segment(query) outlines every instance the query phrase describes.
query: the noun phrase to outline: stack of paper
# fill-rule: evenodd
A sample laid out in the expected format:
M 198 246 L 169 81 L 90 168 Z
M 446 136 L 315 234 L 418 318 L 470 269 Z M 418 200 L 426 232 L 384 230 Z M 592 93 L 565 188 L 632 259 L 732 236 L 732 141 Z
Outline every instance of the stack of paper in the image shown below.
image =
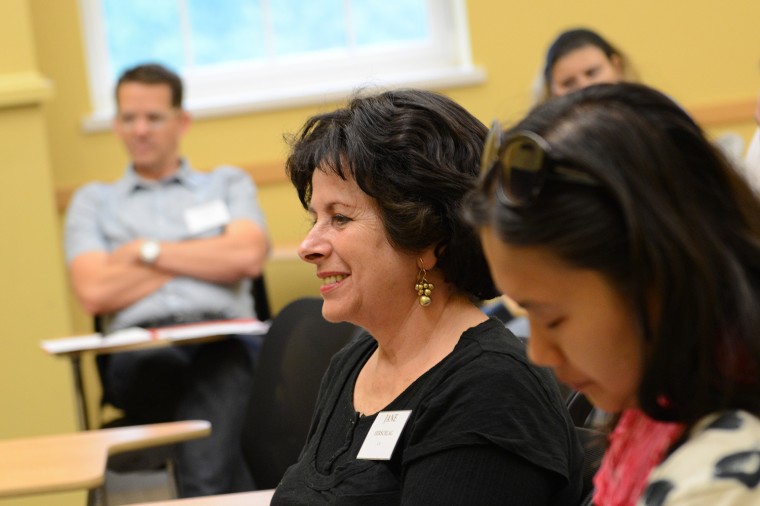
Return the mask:
M 220 335 L 240 334 L 263 335 L 268 331 L 270 323 L 252 319 L 237 319 L 194 323 L 149 329 L 134 327 L 121 330 L 107 335 L 93 334 L 41 341 L 41 347 L 47 352 L 53 354 L 61 354 L 123 346 L 136 345 L 157 340 L 177 341 L 190 340 Z

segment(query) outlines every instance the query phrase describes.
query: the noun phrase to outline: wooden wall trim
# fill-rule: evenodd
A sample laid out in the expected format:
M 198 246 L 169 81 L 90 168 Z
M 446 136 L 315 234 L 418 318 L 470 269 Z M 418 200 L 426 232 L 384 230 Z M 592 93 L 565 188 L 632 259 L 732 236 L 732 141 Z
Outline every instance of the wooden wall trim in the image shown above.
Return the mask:
M 242 164 L 236 165 L 246 171 L 256 183 L 257 187 L 263 187 L 272 184 L 286 182 L 287 178 L 284 171 L 284 162 L 277 161 L 252 164 Z M 79 186 L 58 187 L 55 194 L 57 210 L 60 214 L 64 213 L 73 194 Z
M 757 103 L 755 98 L 729 101 L 716 104 L 696 105 L 687 109 L 700 125 L 706 128 L 718 127 L 726 125 L 753 121 L 753 115 Z M 259 187 L 264 187 L 270 184 L 282 183 L 287 181 L 283 161 L 274 161 L 252 164 L 244 164 L 238 165 L 249 173 Z M 56 192 L 56 198 L 57 208 L 60 213 L 64 212 L 76 187 L 59 187 Z M 0 89 L 0 99 L 3 97 Z
M 730 101 L 715 104 L 700 105 L 688 108 L 691 114 L 700 125 L 707 128 L 712 127 L 719 127 L 725 125 L 753 121 L 754 113 L 758 101 L 755 98 Z
M 22 73 L 14 73 L 0 74 L 0 108 L 12 107 L 38 104 L 51 97 L 53 92 L 53 87 L 51 82 L 38 74 L 33 72 L 26 72 Z

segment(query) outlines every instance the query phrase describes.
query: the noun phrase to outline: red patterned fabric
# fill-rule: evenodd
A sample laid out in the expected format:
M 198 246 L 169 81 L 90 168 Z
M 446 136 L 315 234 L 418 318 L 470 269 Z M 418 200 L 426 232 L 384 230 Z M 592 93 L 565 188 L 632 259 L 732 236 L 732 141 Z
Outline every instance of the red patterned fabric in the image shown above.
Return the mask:
M 625 411 L 610 437 L 610 445 L 604 456 L 599 470 L 594 478 L 595 489 L 593 502 L 595 506 L 634 506 L 645 488 L 650 473 L 661 461 L 665 453 L 672 444 L 683 433 L 684 425 L 654 421 L 637 408 Z

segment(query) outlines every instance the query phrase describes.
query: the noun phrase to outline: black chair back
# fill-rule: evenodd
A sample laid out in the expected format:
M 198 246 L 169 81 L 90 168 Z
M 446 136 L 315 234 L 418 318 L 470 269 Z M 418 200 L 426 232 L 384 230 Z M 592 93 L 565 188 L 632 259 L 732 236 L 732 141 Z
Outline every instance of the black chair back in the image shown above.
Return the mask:
M 587 398 L 585 395 L 577 391 L 569 390 L 565 397 L 566 406 L 576 427 L 588 427 L 588 421 L 593 415 L 596 409 Z
M 251 293 L 254 303 L 254 309 L 257 319 L 261 321 L 266 321 L 272 318 L 268 294 L 264 277 L 263 274 L 260 276 L 252 279 L 251 283 Z
M 349 323 L 330 324 L 322 316 L 322 299 L 308 297 L 295 300 L 282 309 L 274 318 L 261 348 L 249 405 L 249 411 L 245 420 L 243 442 L 244 453 L 255 484 L 260 489 L 275 488 L 288 467 L 296 462 L 306 439 L 322 378 L 333 355 L 358 333 L 359 328 Z
M 593 478 L 599 468 L 604 453 L 607 447 L 607 433 L 598 430 L 581 427 L 576 427 L 576 431 L 583 448 L 584 455 L 583 474 L 583 489 L 581 506 L 590 505 L 594 490 L 593 483 Z

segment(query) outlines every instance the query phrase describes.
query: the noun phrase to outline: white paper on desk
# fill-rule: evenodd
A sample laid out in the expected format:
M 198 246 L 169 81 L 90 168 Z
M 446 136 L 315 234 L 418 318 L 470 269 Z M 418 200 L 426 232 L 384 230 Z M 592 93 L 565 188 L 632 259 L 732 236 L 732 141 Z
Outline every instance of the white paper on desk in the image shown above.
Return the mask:
M 126 345 L 145 342 L 151 340 L 151 332 L 147 329 L 136 327 L 129 327 L 103 336 L 102 343 L 111 346 L 117 346 Z
M 238 320 L 224 320 L 180 325 L 155 329 L 151 330 L 135 327 L 120 330 L 105 336 L 94 334 L 42 341 L 41 346 L 47 352 L 53 354 L 61 354 L 136 344 L 148 342 L 152 340 L 166 340 L 179 341 L 218 335 L 241 334 L 264 335 L 268 330 L 271 323 L 250 319 L 240 319 Z
M 132 327 L 115 332 L 106 336 L 99 333 L 74 337 L 42 341 L 41 345 L 46 352 L 53 354 L 58 354 L 86 350 L 93 350 L 103 346 L 127 345 L 149 341 L 151 337 L 149 330 L 136 327 Z
M 47 340 L 43 340 L 41 343 L 42 348 L 47 352 L 53 354 L 57 354 L 64 353 L 97 347 L 102 341 L 102 335 L 98 333 L 94 334 L 59 339 Z
M 189 324 L 154 329 L 158 339 L 180 340 L 219 335 L 242 334 L 262 335 L 268 331 L 270 324 L 252 319 L 218 321 Z

